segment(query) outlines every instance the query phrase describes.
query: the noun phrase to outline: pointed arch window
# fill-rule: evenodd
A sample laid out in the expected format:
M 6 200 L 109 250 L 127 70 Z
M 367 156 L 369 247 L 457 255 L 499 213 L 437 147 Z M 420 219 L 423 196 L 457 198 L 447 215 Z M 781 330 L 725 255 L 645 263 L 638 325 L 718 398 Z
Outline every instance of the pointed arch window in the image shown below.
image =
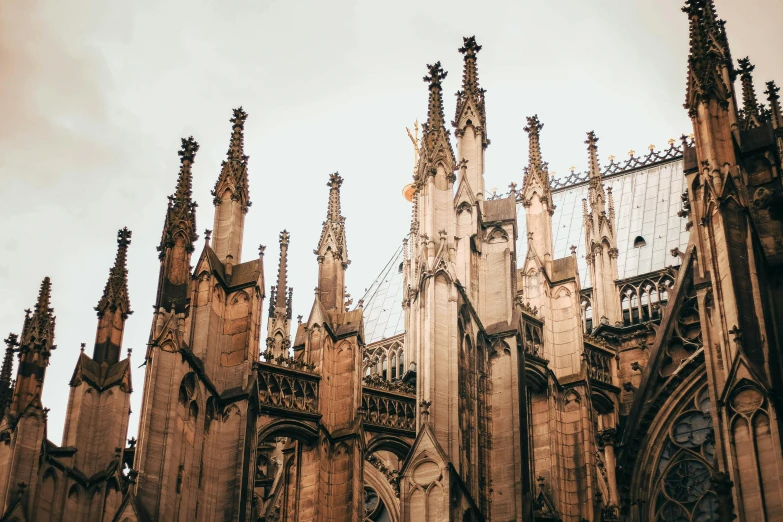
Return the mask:
M 666 522 L 692 521 L 707 522 L 719 520 L 718 513 L 718 500 L 710 481 L 714 473 L 714 434 L 710 409 L 710 399 L 708 389 L 706 384 L 683 405 L 666 432 L 663 447 L 654 470 L 654 495 L 650 498 L 651 520 L 658 520 Z
M 399 353 L 399 372 L 398 374 L 400 378 L 402 378 L 405 372 L 404 367 L 404 353 L 402 349 L 401 349 Z
M 392 381 L 397 379 L 397 357 L 396 352 L 393 352 L 391 358 L 391 377 Z

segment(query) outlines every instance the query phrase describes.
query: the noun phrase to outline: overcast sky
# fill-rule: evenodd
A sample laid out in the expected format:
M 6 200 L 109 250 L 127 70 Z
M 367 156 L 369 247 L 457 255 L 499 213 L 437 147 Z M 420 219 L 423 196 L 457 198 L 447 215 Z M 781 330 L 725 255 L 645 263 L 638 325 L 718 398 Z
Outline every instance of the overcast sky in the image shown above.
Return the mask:
M 595 130 L 599 137 L 599 158 L 624 157 L 630 148 L 640 152 L 690 131 L 684 103 L 688 24 L 679 0 L 421 1 L 177 1 L 165 0 L 113 1 L 5 0 L 0 3 L 0 266 L 0 333 L 20 332 L 25 308 L 33 306 L 42 277 L 52 277 L 52 300 L 57 318 L 56 349 L 47 372 L 43 402 L 50 409 L 48 438 L 60 444 L 70 380 L 82 341 L 91 354 L 97 320 L 94 312 L 116 252 L 116 231 L 125 225 L 134 232 L 128 262 L 133 314 L 127 322 L 123 346 L 134 348 L 133 367 L 143 362 L 159 268 L 156 252 L 167 202 L 176 184 L 180 138 L 193 135 L 201 146 L 193 169 L 199 233 L 213 225 L 212 190 L 229 143 L 231 109 L 241 104 L 249 114 L 245 139 L 252 206 L 246 219 L 244 259 L 255 257 L 258 244 L 266 244 L 267 293 L 277 274 L 278 232 L 286 227 L 291 233 L 289 282 L 294 288 L 294 315 L 310 313 L 317 271 L 315 249 L 326 210 L 328 174 L 337 170 L 344 178 L 342 197 L 351 262 L 347 275 L 348 289 L 357 301 L 395 251 L 409 226 L 410 206 L 400 195 L 412 172 L 412 149 L 404 128 L 426 118 L 425 64 L 440 60 L 449 74 L 444 83 L 447 119 L 453 118 L 455 92 L 461 84 L 461 37 L 475 35 L 483 47 L 478 60 L 481 86 L 487 89 L 488 135 L 492 142 L 486 157 L 486 187 L 505 191 L 510 181 L 520 184 L 528 150 L 523 118 L 536 112 L 544 124 L 542 153 L 557 175 L 586 168 L 585 131 Z M 750 54 L 760 99 L 767 79 L 783 82 L 783 56 L 779 51 L 779 25 L 783 17 L 781 0 L 717 0 L 718 12 L 725 19 L 734 59 Z M 135 435 L 145 370 L 135 368 L 130 436 Z

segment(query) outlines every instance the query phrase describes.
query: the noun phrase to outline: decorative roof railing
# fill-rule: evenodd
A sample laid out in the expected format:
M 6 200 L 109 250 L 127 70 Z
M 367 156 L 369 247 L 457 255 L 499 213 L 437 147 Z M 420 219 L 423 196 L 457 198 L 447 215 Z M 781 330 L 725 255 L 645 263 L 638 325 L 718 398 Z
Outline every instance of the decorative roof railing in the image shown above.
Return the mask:
M 259 402 L 262 407 L 279 408 L 295 412 L 314 414 L 318 414 L 318 400 L 320 376 L 314 373 L 268 362 L 260 362 L 257 366 Z
M 601 173 L 604 178 L 611 177 L 630 171 L 648 167 L 657 164 L 676 160 L 683 157 L 683 145 L 676 145 L 675 139 L 670 139 L 668 148 L 657 152 L 653 144 L 648 147 L 648 154 L 641 156 L 636 156 L 633 150 L 629 151 L 629 157 L 624 161 L 619 161 L 613 156 L 609 156 L 610 163 L 603 168 Z M 568 176 L 551 179 L 551 190 L 556 191 L 568 188 L 588 182 L 589 176 L 589 171 L 578 172 L 572 167 Z M 498 193 L 494 191 L 485 198 L 489 200 L 508 198 L 514 192 L 517 201 L 521 202 L 521 196 L 513 183 L 510 191 L 503 193 Z M 693 147 L 693 136 L 683 137 L 683 142 L 689 147 Z
M 362 406 L 364 414 L 364 421 L 365 429 L 379 428 L 384 431 L 393 431 L 405 436 L 415 433 L 416 423 L 416 404 L 415 391 L 411 391 L 410 386 L 400 383 L 396 390 L 372 388 L 366 385 L 367 379 L 365 379 L 365 386 L 362 392 Z M 396 381 L 389 384 L 396 384 Z

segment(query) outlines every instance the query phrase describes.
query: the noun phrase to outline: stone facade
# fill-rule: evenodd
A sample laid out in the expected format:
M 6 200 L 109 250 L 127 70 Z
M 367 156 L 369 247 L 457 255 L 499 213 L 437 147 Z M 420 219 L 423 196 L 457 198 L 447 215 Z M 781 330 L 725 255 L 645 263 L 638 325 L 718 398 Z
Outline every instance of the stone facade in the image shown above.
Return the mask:
M 379 283 L 353 308 L 343 281 L 349 263 L 338 173 L 329 176 L 327 214 L 317 248 L 318 283 L 309 317 L 292 328 L 292 291 L 288 284 L 288 231 L 281 232 L 277 282 L 271 288 L 266 334 L 261 329 L 266 291 L 263 245 L 254 259 L 241 260 L 245 216 L 251 207 L 243 109 L 234 109 L 229 149 L 214 189 L 215 221 L 199 247 L 191 185 L 198 144 L 191 138 L 182 140 L 180 173 L 166 212 L 159 251 L 160 274 L 148 345 L 138 439 L 128 439 L 131 353 L 121 358 L 124 323 L 131 314 L 126 263 L 131 231 L 119 230 L 116 260 L 97 308 L 98 322 L 93 356 L 81 353 L 72 377 L 62 444 L 50 442 L 41 391 L 54 345 L 55 319 L 50 305 L 51 281 L 44 278 L 35 308 L 26 312 L 21 335 L 9 334 L 0 376 L 0 518 L 11 521 L 389 521 L 769 521 L 783 520 L 782 382 L 783 268 L 783 116 L 775 83 L 767 82 L 767 107 L 757 101 L 749 59 L 732 60 L 724 26 L 710 0 L 688 0 L 684 9 L 691 27 L 686 105 L 694 134 L 666 150 L 601 167 L 597 133 L 588 131 L 586 172 L 552 180 L 542 150 L 543 123 L 535 116 L 527 118 L 529 158 L 520 189 L 513 182 L 507 195 L 486 197 L 483 159 L 489 144 L 484 90 L 479 86 L 477 57 L 481 47 L 472 36 L 463 41 L 464 70 L 450 137 L 443 104 L 444 72 L 439 62 L 428 66 L 428 115 L 417 150 L 413 180 L 405 192 L 413 204 L 409 235 L 381 276 L 387 287 L 379 298 Z M 664 246 L 651 234 L 626 241 L 630 221 L 644 222 L 659 237 L 673 230 L 672 264 L 656 259 L 650 270 L 630 270 L 633 250 L 655 241 L 654 257 Z M 629 176 L 663 185 L 663 209 L 647 217 L 626 210 L 624 180 Z M 566 214 L 575 218 L 577 235 L 568 255 L 557 231 Z M 393 289 L 402 328 L 377 326 Z M 686 190 L 666 201 L 677 182 Z M 561 200 L 572 208 L 556 210 Z

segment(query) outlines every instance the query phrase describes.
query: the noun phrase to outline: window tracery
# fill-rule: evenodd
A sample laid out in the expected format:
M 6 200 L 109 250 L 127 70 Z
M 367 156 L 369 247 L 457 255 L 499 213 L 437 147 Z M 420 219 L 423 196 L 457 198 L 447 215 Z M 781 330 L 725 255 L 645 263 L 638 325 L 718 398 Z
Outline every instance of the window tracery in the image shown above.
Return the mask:
M 718 501 L 710 480 L 714 474 L 714 435 L 708 389 L 705 385 L 683 405 L 666 432 L 664 444 L 656 465 L 653 485 L 655 493 L 653 497 L 651 519 L 666 522 L 709 522 L 718 520 Z

